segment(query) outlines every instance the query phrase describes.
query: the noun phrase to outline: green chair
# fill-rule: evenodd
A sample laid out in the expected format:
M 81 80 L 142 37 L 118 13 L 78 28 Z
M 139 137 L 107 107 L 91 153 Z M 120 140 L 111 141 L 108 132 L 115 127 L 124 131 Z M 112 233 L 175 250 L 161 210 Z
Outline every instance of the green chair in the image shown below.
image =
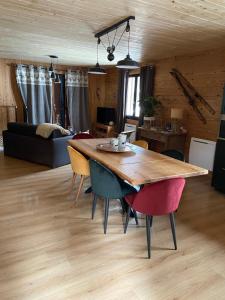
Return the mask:
M 118 177 L 110 170 L 98 162 L 94 160 L 90 159 L 90 171 L 91 183 L 94 196 L 93 198 L 92 213 L 92 220 L 94 216 L 98 197 L 102 197 L 105 203 L 104 214 L 104 234 L 106 234 L 107 228 L 109 208 L 109 199 L 120 199 L 122 207 L 124 210 L 123 199 L 128 194 L 136 192 L 136 189 L 132 186 L 126 183 Z M 137 217 L 135 211 L 135 218 L 137 225 Z
M 181 152 L 177 150 L 173 149 L 168 149 L 170 150 L 166 150 L 160 153 L 167 156 L 168 156 L 181 161 L 184 161 L 184 154 Z

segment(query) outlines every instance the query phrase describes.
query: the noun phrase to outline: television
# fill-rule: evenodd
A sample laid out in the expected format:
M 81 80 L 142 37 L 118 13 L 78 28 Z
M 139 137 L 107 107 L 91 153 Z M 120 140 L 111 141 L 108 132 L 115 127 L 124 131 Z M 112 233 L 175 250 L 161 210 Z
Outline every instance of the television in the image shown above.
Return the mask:
M 116 113 L 115 108 L 101 107 L 97 107 L 97 122 L 103 124 L 108 125 L 111 121 L 115 123 L 116 119 Z

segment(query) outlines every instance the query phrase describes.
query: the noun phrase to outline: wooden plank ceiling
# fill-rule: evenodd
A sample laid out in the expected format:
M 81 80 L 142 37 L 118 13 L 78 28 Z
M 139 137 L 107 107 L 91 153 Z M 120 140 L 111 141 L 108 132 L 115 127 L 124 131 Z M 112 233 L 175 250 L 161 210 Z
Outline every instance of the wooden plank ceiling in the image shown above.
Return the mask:
M 142 62 L 148 62 L 162 58 L 186 54 L 190 54 L 204 50 L 225 47 L 225 1 L 221 0 L 135 0 L 131 1 L 125 0 L 47 0 L 0 0 L 0 58 L 12 58 L 24 60 L 43 61 L 48 61 L 47 54 L 54 54 L 59 56 L 59 63 L 75 65 L 93 65 L 96 61 L 96 41 L 92 34 L 130 15 L 136 15 L 136 20 L 131 22 L 131 57 Z M 125 57 L 127 49 L 126 39 L 124 38 L 115 53 L 116 61 Z M 99 62 L 104 65 L 109 63 L 106 58 L 106 52 L 101 46 Z

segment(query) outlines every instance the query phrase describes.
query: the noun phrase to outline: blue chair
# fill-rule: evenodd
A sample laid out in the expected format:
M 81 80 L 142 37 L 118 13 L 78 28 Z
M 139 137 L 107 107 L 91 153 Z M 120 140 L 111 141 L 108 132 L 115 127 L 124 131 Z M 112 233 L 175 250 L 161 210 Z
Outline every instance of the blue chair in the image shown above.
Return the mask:
M 136 192 L 136 189 L 130 185 L 126 183 L 118 177 L 110 170 L 97 161 L 90 159 L 89 164 L 90 162 L 90 174 L 93 193 L 94 194 L 92 208 L 92 220 L 94 217 L 97 202 L 97 198 L 100 197 L 104 198 L 105 205 L 104 212 L 104 234 L 106 234 L 107 228 L 109 208 L 109 199 L 120 199 L 122 207 L 124 210 L 123 202 L 123 198 L 128 194 Z M 135 213 L 135 220 L 138 225 L 136 212 Z
M 177 150 L 173 149 L 168 149 L 170 150 L 166 150 L 160 153 L 167 156 L 168 156 L 181 161 L 184 161 L 184 154 L 181 152 Z

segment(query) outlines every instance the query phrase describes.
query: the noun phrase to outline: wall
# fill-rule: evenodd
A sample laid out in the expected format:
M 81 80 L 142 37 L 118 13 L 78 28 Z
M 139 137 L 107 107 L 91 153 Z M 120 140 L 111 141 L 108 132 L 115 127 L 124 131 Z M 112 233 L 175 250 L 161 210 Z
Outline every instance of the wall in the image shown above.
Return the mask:
M 117 106 L 118 81 L 119 79 L 118 77 L 119 73 L 118 69 L 114 67 L 115 68 L 111 68 L 107 69 L 107 74 L 105 75 L 94 75 L 90 74 L 89 77 L 89 95 L 90 111 L 92 127 L 93 127 L 96 122 L 96 117 L 97 107 L 99 106 L 108 107 L 112 107 L 116 108 Z
M 188 136 L 186 150 L 188 150 L 191 137 L 195 137 L 212 140 L 216 140 L 218 132 L 220 114 L 222 97 L 225 80 L 225 52 L 221 50 L 216 51 L 209 51 L 193 56 L 184 56 L 166 59 L 155 62 L 156 69 L 155 88 L 155 94 L 161 101 L 164 107 L 164 116 L 169 119 L 171 106 L 184 109 L 184 124 L 188 131 Z M 177 68 L 195 88 L 208 102 L 216 111 L 216 115 L 212 115 L 204 110 L 204 114 L 207 120 L 207 124 L 203 124 L 198 118 L 177 84 L 175 80 L 169 73 L 172 68 Z

